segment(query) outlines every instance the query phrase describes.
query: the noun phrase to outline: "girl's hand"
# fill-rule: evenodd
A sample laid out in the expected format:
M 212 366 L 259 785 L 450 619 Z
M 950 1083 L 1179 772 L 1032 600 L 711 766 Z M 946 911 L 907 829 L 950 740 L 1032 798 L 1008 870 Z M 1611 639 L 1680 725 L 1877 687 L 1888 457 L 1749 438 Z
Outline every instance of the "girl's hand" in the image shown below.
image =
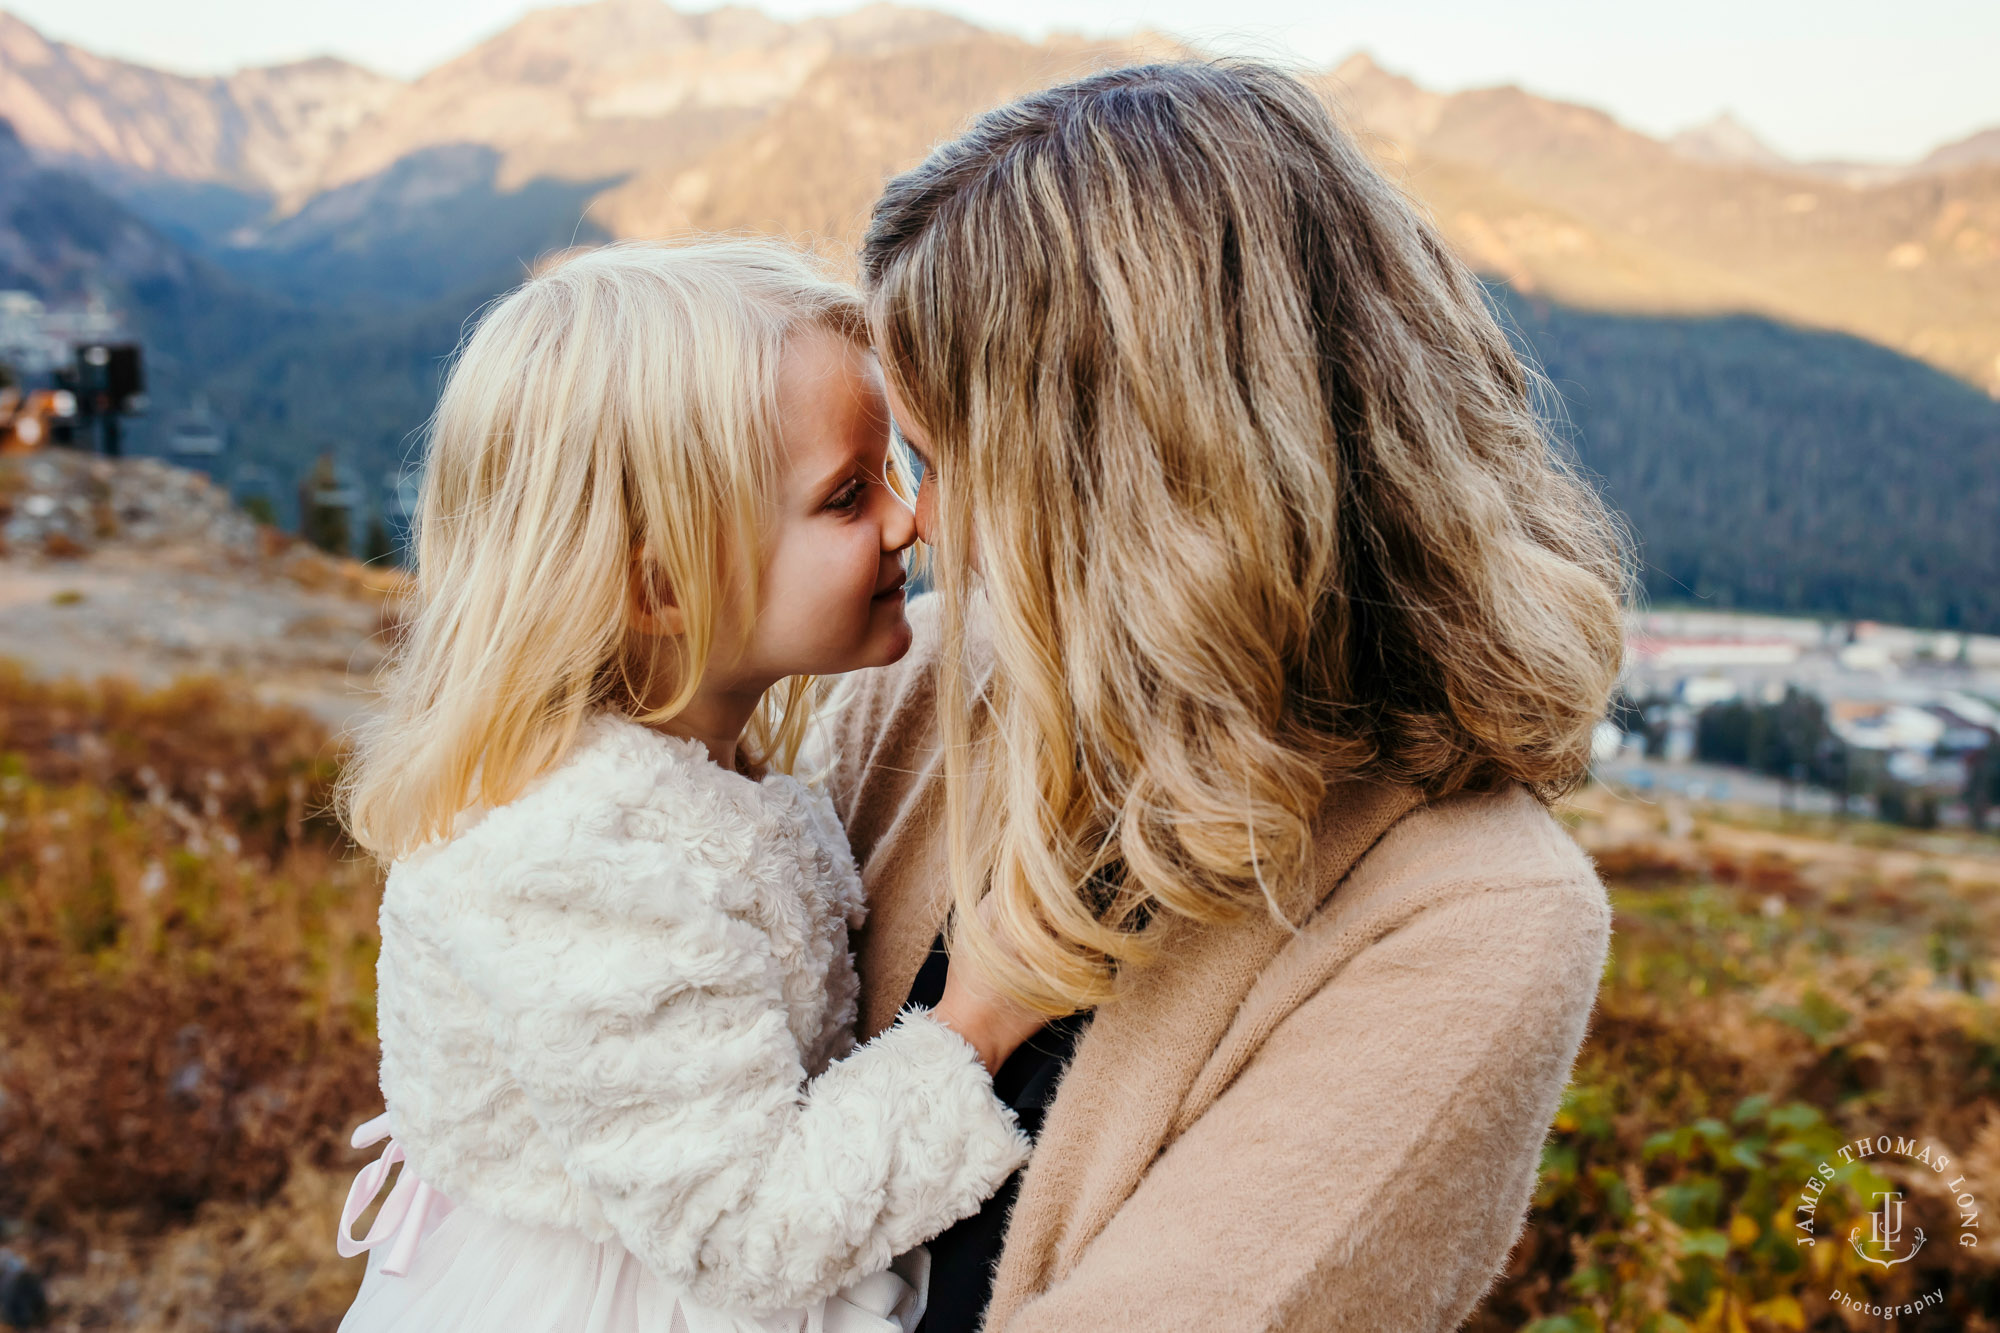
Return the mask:
M 931 1015 L 955 1031 L 976 1049 L 989 1074 L 996 1074 L 1011 1054 L 1045 1025 L 1048 1018 L 1002 995 L 989 979 L 969 959 L 952 958 L 943 994 Z M 991 921 L 990 899 L 981 903 L 981 913 Z

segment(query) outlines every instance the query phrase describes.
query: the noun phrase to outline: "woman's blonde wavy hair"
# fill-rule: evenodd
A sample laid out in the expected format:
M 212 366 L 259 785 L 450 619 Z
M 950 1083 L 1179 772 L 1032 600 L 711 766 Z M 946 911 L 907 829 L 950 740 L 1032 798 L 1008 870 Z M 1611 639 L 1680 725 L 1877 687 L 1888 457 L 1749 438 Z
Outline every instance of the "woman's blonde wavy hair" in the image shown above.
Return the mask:
M 456 358 L 429 428 L 415 546 L 415 602 L 375 717 L 361 729 L 338 797 L 342 815 L 357 843 L 387 862 L 449 831 L 462 808 L 508 803 L 565 754 L 590 709 L 610 705 L 650 725 L 684 709 L 716 644 L 725 598 L 755 599 L 760 540 L 775 482 L 778 360 L 791 332 L 812 325 L 865 341 L 863 311 L 853 290 L 824 278 L 802 255 L 776 244 L 739 241 L 677 246 L 630 242 L 578 254 L 558 262 L 488 309 Z M 743 741 L 745 767 L 791 767 L 810 719 L 816 682 L 794 677 L 768 691 Z M 674 663 L 631 652 L 631 590 L 665 586 L 686 617 Z
M 1465 267 L 1294 77 L 1253 63 L 1180 63 L 1111 71 L 1000 107 L 885 189 L 861 260 L 871 328 L 896 395 L 930 442 L 939 486 L 934 567 L 943 602 L 945 664 L 939 692 L 947 771 L 955 950 L 972 953 L 1024 1000 L 1054 1013 L 1102 1002 L 1120 970 L 1147 960 L 1171 917 L 1218 920 L 1277 900 L 1270 886 L 1307 872 L 1315 818 L 1338 779 L 1410 784 L 1431 797 L 1517 782 L 1548 799 L 1579 779 L 1620 663 L 1625 573 L 1615 526 L 1590 489 L 1564 468 L 1534 407 L 1534 385 Z M 974 721 L 962 660 L 967 604 L 976 581 L 989 605 L 995 663 Z M 993 922 L 971 908 L 991 890 Z

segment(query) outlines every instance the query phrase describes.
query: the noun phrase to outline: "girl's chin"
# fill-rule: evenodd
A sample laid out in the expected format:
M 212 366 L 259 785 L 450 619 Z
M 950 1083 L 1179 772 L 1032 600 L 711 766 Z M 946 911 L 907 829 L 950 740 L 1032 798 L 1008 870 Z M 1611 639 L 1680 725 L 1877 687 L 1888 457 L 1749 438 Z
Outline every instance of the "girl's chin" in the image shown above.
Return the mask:
M 899 593 L 892 599 L 883 599 L 877 602 L 878 626 L 870 638 L 867 666 L 885 666 L 900 660 L 913 645 L 913 632 L 904 613 L 904 597 Z
M 860 639 L 844 652 L 827 652 L 818 656 L 817 664 L 794 666 L 799 674 L 834 675 L 893 664 L 907 654 L 913 643 L 913 631 L 905 615 L 903 597 L 872 599 L 866 626 Z

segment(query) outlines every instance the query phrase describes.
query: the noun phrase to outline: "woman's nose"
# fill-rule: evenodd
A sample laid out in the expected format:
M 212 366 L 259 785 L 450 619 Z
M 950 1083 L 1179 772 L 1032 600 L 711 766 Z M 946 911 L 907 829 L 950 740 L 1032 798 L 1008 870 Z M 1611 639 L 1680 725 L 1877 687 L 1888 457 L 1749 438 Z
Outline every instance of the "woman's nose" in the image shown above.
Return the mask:
M 882 525 L 882 542 L 884 551 L 893 553 L 902 551 L 914 543 L 918 537 L 915 511 L 892 491 L 884 486 L 883 491 L 890 498 Z
M 929 545 L 936 545 L 932 533 L 936 515 L 937 487 L 932 473 L 926 469 L 920 481 L 912 513 L 915 536 Z

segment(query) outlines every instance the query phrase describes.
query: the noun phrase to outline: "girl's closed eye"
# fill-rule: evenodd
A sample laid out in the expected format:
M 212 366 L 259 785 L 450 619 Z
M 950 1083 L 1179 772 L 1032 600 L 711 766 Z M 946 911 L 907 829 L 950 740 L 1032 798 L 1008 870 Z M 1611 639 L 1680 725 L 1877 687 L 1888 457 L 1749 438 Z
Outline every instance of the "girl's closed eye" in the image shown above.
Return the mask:
M 825 509 L 836 512 L 849 512 L 856 508 L 866 486 L 862 479 L 855 477 L 849 479 L 840 485 L 824 504 Z

